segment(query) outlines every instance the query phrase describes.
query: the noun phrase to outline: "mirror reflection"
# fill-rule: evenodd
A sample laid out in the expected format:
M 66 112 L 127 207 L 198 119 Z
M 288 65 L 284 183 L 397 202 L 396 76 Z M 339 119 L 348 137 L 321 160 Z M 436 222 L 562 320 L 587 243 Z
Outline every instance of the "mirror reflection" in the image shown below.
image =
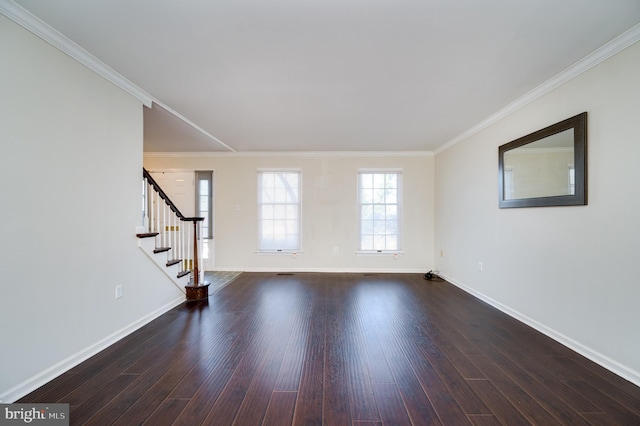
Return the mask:
M 575 191 L 574 142 L 574 130 L 572 128 L 518 148 L 513 149 L 504 153 L 504 196 L 505 200 L 567 195 L 573 195 Z

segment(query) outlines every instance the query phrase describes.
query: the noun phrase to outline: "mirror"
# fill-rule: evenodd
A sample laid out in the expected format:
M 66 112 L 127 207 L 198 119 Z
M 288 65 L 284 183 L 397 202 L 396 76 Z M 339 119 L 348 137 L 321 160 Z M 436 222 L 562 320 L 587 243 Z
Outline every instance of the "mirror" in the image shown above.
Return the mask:
M 587 112 L 580 114 L 503 145 L 499 147 L 499 208 L 587 205 L 587 149 Z

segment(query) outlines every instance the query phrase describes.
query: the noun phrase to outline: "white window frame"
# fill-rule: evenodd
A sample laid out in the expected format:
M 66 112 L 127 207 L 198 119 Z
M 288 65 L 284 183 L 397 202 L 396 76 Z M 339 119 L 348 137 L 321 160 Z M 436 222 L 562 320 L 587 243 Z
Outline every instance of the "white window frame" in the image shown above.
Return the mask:
M 358 245 L 357 254 L 383 254 L 392 255 L 403 254 L 403 183 L 403 169 L 359 169 L 357 175 L 358 201 Z M 385 211 L 387 206 L 395 206 L 396 210 L 397 222 L 396 226 L 397 232 L 395 233 L 396 241 L 396 248 L 390 248 L 385 244 L 383 248 L 373 246 L 373 248 L 363 248 L 363 205 L 370 205 L 375 208 L 375 206 L 385 206 Z M 366 174 L 396 174 L 396 199 L 394 204 L 393 202 L 387 203 L 386 201 L 377 203 L 373 201 L 365 200 L 363 196 L 362 176 Z M 381 235 L 373 233 L 368 235 Z M 384 235 L 394 235 L 388 233 Z
M 257 219 L 258 231 L 257 240 L 258 248 L 255 253 L 268 254 L 300 254 L 302 251 L 302 171 L 299 169 L 258 169 L 257 174 Z M 285 235 L 297 235 L 297 240 L 286 242 L 280 245 L 274 240 L 265 239 L 263 233 L 263 226 L 266 220 L 277 222 L 287 221 L 286 214 L 292 214 L 293 212 L 297 218 L 296 229 L 294 233 L 289 233 L 285 232 Z M 276 195 L 272 192 L 278 190 L 275 187 L 270 190 L 263 189 L 262 182 L 264 176 L 269 174 L 278 175 L 286 175 L 288 174 L 297 175 L 298 185 L 296 198 L 291 196 L 294 194 L 286 193 L 286 187 L 279 190 L 285 190 L 285 193 Z M 274 212 L 279 210 L 284 214 L 284 218 L 264 218 L 263 215 L 267 206 L 273 206 Z M 274 225 L 286 228 L 287 224 L 278 223 Z M 279 182 L 274 182 L 274 186 L 284 183 L 280 180 Z M 265 199 L 265 195 L 269 195 L 272 200 Z M 291 225 L 292 220 L 290 220 L 288 225 Z

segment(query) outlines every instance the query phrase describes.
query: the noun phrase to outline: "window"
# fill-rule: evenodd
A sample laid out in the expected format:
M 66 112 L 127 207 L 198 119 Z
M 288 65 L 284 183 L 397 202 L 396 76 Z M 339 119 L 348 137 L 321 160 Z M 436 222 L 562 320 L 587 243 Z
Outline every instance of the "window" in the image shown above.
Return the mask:
M 359 194 L 360 251 L 373 252 L 397 251 L 401 250 L 401 205 L 402 173 L 398 171 L 360 171 L 358 176 Z
M 213 173 L 210 171 L 196 171 L 196 217 L 203 217 L 204 219 L 201 225 L 201 236 L 205 239 L 213 239 L 212 202 L 212 181 Z
M 300 231 L 301 227 L 300 212 L 300 193 L 301 173 L 297 171 L 258 171 L 258 247 L 259 251 L 285 252 L 300 251 L 301 247 Z
M 212 261 L 213 251 L 213 222 L 213 211 L 212 207 L 213 195 L 213 171 L 195 171 L 195 216 L 204 218 L 200 226 L 200 234 L 202 245 L 202 257 L 205 261 L 205 265 Z M 212 268 L 214 266 L 208 265 Z

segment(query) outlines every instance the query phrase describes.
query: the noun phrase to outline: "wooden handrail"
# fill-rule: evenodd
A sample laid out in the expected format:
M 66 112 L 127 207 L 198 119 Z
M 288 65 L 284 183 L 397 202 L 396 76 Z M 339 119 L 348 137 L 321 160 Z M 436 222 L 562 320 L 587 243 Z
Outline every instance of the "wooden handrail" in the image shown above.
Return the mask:
M 181 220 L 194 222 L 203 221 L 205 217 L 187 217 L 181 213 L 179 209 L 175 205 L 169 198 L 159 185 L 153 178 L 149 172 L 143 167 L 143 176 L 155 190 L 158 194 L 167 204 L 170 208 Z

